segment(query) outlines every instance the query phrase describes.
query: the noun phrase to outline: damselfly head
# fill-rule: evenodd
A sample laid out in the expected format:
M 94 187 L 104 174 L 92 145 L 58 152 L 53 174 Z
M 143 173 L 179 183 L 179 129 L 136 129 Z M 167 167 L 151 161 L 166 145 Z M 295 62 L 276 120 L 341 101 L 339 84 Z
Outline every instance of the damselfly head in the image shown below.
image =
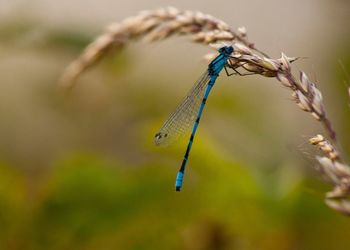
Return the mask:
M 165 139 L 166 139 L 168 135 L 167 133 L 162 133 L 160 132 L 156 134 L 155 137 L 155 141 L 154 141 L 156 145 L 158 145 L 162 144 Z
M 223 47 L 218 50 L 219 52 L 219 53 L 223 54 L 223 53 L 227 55 L 231 55 L 232 54 L 234 50 L 232 46 L 225 46 Z

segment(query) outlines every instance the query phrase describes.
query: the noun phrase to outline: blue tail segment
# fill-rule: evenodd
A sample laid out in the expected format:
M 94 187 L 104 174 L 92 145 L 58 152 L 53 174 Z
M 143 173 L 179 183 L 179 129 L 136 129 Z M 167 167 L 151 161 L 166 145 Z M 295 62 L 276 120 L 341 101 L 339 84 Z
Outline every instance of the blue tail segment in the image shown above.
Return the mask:
M 181 167 L 177 175 L 175 187 L 176 191 L 180 191 L 182 187 L 185 170 L 188 159 L 194 139 L 197 130 L 202 114 L 203 110 L 211 90 L 214 85 L 217 78 L 222 70 L 225 66 L 229 57 L 233 52 L 234 50 L 232 46 L 226 46 L 218 50 L 220 55 L 215 58 L 208 66 L 208 72 L 210 79 L 207 86 L 200 106 L 197 115 L 197 117 L 193 126 L 191 134 L 185 154 L 182 163 Z
M 175 185 L 176 191 L 180 191 L 182 186 L 184 174 L 184 172 L 179 171 L 176 178 L 176 181 Z

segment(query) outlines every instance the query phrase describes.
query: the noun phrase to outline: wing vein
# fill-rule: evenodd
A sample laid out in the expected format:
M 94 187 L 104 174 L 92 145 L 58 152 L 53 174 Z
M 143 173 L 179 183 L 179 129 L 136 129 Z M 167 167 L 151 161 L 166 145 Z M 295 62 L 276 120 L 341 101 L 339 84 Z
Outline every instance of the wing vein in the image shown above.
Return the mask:
M 204 95 L 205 89 L 210 79 L 208 72 L 207 70 L 199 79 L 196 83 L 191 89 L 176 109 L 169 117 L 165 122 L 155 137 L 155 145 L 162 145 L 166 146 L 174 142 L 179 139 L 182 135 L 186 133 L 193 124 L 195 120 L 201 103 Z

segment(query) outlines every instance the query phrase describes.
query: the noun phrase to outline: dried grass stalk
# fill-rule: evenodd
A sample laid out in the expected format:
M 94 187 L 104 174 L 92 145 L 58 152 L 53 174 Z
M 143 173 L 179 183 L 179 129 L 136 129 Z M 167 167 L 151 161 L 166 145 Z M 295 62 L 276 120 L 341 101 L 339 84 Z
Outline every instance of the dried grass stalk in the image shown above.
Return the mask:
M 346 215 L 350 215 L 350 167 L 342 163 L 338 152 L 334 146 L 327 140 L 321 135 L 317 135 L 309 140 L 310 143 L 316 146 L 323 152 L 325 156 L 321 157 L 316 155 L 316 158 L 320 165 L 319 171 L 326 177 L 326 179 L 334 185 L 333 191 L 326 193 L 326 204 L 333 209 L 338 211 Z
M 101 35 L 87 47 L 81 55 L 67 67 L 61 78 L 60 83 L 64 88 L 71 88 L 79 76 L 89 67 L 93 65 L 104 56 L 112 49 L 121 49 L 124 45 L 133 40 L 143 37 L 148 41 L 159 41 L 174 35 L 192 35 L 192 40 L 198 43 L 207 44 L 217 42 L 234 41 L 238 41 L 255 50 L 254 44 L 250 43 L 247 38 L 245 29 L 241 28 L 236 32 L 229 28 L 229 26 L 224 22 L 209 15 L 196 11 L 180 11 L 173 7 L 167 7 L 149 11 L 141 11 L 138 15 L 131 17 L 125 19 L 119 23 L 113 23 L 108 26 L 105 33 Z
M 305 72 L 300 72 L 299 79 L 293 76 L 292 72 L 291 63 L 299 58 L 287 57 L 283 52 L 280 59 L 271 59 L 264 53 L 255 48 L 254 44 L 248 41 L 246 29 L 241 27 L 236 32 L 224 22 L 218 19 L 200 12 L 186 11 L 180 11 L 172 7 L 148 11 L 142 11 L 136 16 L 130 17 L 119 23 L 114 23 L 109 26 L 106 31 L 87 47 L 81 55 L 67 67 L 60 81 L 61 86 L 70 89 L 75 81 L 88 67 L 92 66 L 112 49 L 120 49 L 129 42 L 142 37 L 147 41 L 159 41 L 174 35 L 191 35 L 193 42 L 209 45 L 213 47 L 221 47 L 222 43 L 229 42 L 236 48 L 230 60 L 235 69 L 239 67 L 249 72 L 266 77 L 274 77 L 284 86 L 291 90 L 293 99 L 301 109 L 311 114 L 315 119 L 323 124 L 330 138 L 335 142 L 336 134 L 326 114 L 321 93 L 314 82 L 310 81 Z M 349 195 L 350 174 L 347 166 L 339 162 L 340 158 L 339 154 L 331 144 L 319 135 L 311 140 L 312 144 L 317 145 L 327 156 L 316 158 L 321 164 L 321 171 L 327 175 L 335 186 L 334 190 L 327 194 L 327 205 L 345 214 L 350 213 L 349 204 L 344 198 Z M 342 197 L 341 203 L 336 203 L 334 198 Z M 214 55 L 207 54 L 208 59 Z

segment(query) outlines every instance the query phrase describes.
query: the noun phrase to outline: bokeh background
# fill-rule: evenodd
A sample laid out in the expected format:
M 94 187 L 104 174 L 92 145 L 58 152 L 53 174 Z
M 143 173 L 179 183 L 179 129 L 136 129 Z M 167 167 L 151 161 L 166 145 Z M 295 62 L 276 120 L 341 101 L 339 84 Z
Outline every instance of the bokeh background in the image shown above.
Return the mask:
M 131 44 L 121 53 L 110 55 L 80 79 L 76 88 L 67 96 L 57 90 L 57 80 L 67 64 L 79 55 L 83 48 L 109 24 L 135 14 L 140 10 L 172 5 L 181 9 L 199 10 L 213 15 L 225 21 L 232 27 L 246 26 L 251 42 L 276 59 L 283 50 L 287 55 L 307 57 L 294 63 L 294 69 L 305 71 L 317 82 L 323 93 L 328 113 L 338 133 L 340 149 L 345 157 L 350 153 L 350 118 L 348 90 L 350 66 L 350 2 L 346 0 L 246 1 L 181 1 L 60 0 L 0 0 L 0 249 L 133 249 L 183 249 L 194 250 L 225 249 L 306 249 L 350 249 L 350 219 L 327 208 L 323 201 L 324 193 L 331 188 L 314 169 L 316 151 L 306 143 L 308 138 L 325 130 L 308 114 L 304 113 L 291 101 L 290 92 L 273 79 L 264 79 L 260 76 L 220 78 L 208 102 L 190 159 L 184 189 L 180 194 L 173 191 L 174 179 L 185 150 L 186 138 L 172 147 L 158 148 L 153 145 L 153 135 L 206 67 L 201 58 L 210 49 L 189 42 L 189 38 L 172 38 L 166 41 L 150 44 L 139 42 Z

